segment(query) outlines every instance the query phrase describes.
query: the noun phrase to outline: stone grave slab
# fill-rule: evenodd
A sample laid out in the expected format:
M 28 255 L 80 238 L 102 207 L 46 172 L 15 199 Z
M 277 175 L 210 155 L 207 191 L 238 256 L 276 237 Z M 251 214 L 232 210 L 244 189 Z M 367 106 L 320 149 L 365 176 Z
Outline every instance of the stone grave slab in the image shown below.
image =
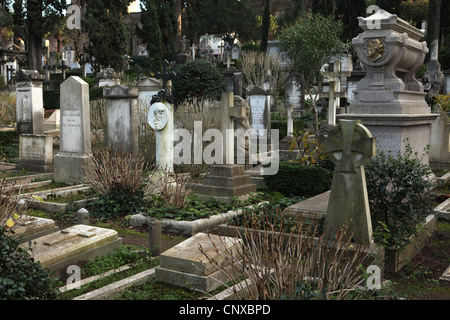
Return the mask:
M 300 202 L 290 206 L 285 209 L 281 214 L 292 217 L 302 216 L 304 218 L 309 218 L 318 219 L 326 215 L 328 206 L 328 202 L 330 194 L 330 191 L 328 191 Z
M 219 251 L 229 255 L 227 249 L 235 253 L 239 250 L 241 240 L 225 237 L 220 237 L 216 235 L 208 235 L 204 233 L 198 233 L 198 234 L 164 252 L 160 256 L 160 266 L 155 269 L 155 279 L 158 281 L 182 287 L 195 289 L 210 292 L 223 284 L 220 282 L 226 282 L 230 280 L 224 273 L 217 269 L 199 249 L 200 244 L 203 250 L 223 267 L 230 267 L 227 261 L 215 250 L 215 245 Z
M 439 279 L 445 281 L 450 281 L 450 266 L 449 266 Z
M 14 233 L 14 238 L 18 239 L 21 237 L 19 241 L 21 243 L 27 243 L 32 240 L 37 238 L 43 236 L 59 231 L 59 227 L 56 226 L 54 221 L 50 219 L 22 215 L 17 221 L 12 230 Z
M 31 254 L 35 260 L 40 262 L 42 266 L 52 271 L 58 271 L 70 265 L 76 264 L 83 260 L 94 258 L 99 255 L 105 255 L 111 252 L 123 243 L 122 238 L 119 238 L 117 231 L 108 229 L 84 225 L 76 225 L 54 233 L 40 237 L 34 240 L 31 246 L 32 250 Z M 24 243 L 20 245 L 24 248 L 28 248 L 28 243 Z

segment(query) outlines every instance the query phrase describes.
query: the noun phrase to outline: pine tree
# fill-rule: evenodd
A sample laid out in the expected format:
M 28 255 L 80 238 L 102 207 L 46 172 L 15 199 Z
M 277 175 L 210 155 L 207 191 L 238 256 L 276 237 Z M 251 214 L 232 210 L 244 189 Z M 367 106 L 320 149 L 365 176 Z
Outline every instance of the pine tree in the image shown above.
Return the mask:
M 158 22 L 158 18 L 155 5 L 153 0 L 141 0 L 141 17 L 142 29 L 137 28 L 138 35 L 147 45 L 148 59 L 149 57 L 151 71 L 156 72 L 162 70 L 162 60 L 163 60 L 161 31 Z
M 270 24 L 270 0 L 265 0 L 265 2 L 263 14 L 262 18 L 261 35 L 260 51 L 264 51 L 263 52 L 267 51 L 269 34 Z

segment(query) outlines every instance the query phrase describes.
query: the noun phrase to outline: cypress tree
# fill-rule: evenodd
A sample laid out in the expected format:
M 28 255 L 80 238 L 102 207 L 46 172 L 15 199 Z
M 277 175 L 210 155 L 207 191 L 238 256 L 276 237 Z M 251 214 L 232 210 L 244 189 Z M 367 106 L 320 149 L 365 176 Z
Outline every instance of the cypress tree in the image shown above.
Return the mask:
M 122 16 L 127 13 L 127 8 L 132 0 L 119 0 L 115 1 L 101 0 L 89 0 L 86 5 L 86 15 L 85 24 L 90 43 L 85 50 L 89 54 L 91 62 L 98 71 L 100 66 L 111 67 L 118 71 L 122 71 L 125 65 L 124 56 L 126 53 L 126 48 L 128 32 L 127 28 L 122 20 Z M 91 60 L 94 56 L 95 61 Z
M 141 0 L 141 17 L 142 29 L 136 28 L 138 35 L 147 45 L 148 59 L 149 57 L 151 71 L 156 72 L 162 70 L 162 62 L 163 58 L 162 47 L 162 39 L 161 32 L 160 28 L 158 24 L 158 18 L 157 14 L 156 7 L 153 0 Z
M 260 51 L 267 51 L 270 25 L 270 0 L 265 0 L 265 2 L 263 14 L 262 18 L 261 35 Z

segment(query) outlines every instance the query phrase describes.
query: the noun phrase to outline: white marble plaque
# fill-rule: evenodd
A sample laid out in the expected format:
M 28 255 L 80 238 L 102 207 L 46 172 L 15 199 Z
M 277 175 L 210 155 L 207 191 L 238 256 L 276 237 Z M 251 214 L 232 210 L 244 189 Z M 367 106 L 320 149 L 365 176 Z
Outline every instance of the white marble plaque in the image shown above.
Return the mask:
M 62 125 L 64 128 L 62 132 L 62 141 L 64 141 L 63 151 L 68 152 L 78 153 L 82 153 L 83 151 L 82 143 L 83 139 L 83 129 L 81 125 L 82 123 L 81 116 L 82 118 L 81 110 L 62 110 Z
M 265 96 L 256 95 L 254 96 L 250 96 L 249 99 L 249 103 L 251 111 L 250 114 L 250 122 L 251 128 L 255 130 L 259 135 L 259 130 L 263 129 L 267 129 L 267 125 L 265 121 L 265 117 L 266 101 L 267 97 Z

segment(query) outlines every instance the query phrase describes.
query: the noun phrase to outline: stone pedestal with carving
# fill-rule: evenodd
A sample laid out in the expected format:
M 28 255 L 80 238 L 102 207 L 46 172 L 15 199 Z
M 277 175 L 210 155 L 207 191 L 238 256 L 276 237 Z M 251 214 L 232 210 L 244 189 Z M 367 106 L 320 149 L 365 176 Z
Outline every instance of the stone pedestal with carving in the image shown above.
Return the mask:
M 35 70 L 24 70 L 20 69 L 16 77 L 16 126 L 17 134 L 44 134 L 44 119 L 43 96 L 42 85 L 45 80 L 45 75 L 41 75 Z
M 346 119 L 361 120 L 361 123 L 367 127 L 377 139 L 377 149 L 384 151 L 403 152 L 407 143 L 411 144 L 413 150 L 421 154 L 426 146 L 430 144 L 431 122 L 438 116 L 431 113 L 430 107 L 426 104 L 423 84 L 415 78 L 416 73 L 423 64 L 428 49 L 425 42 L 420 41 L 424 35 L 422 31 L 410 25 L 405 21 L 383 10 L 379 11 L 368 18 L 359 18 L 359 25 L 365 31 L 351 41 L 366 72 L 365 77 L 358 83 L 347 114 L 337 116 L 338 119 Z M 373 28 L 373 21 L 379 23 L 379 28 Z M 424 157 L 424 162 L 428 163 L 428 157 Z M 408 143 L 404 140 L 408 138 Z

